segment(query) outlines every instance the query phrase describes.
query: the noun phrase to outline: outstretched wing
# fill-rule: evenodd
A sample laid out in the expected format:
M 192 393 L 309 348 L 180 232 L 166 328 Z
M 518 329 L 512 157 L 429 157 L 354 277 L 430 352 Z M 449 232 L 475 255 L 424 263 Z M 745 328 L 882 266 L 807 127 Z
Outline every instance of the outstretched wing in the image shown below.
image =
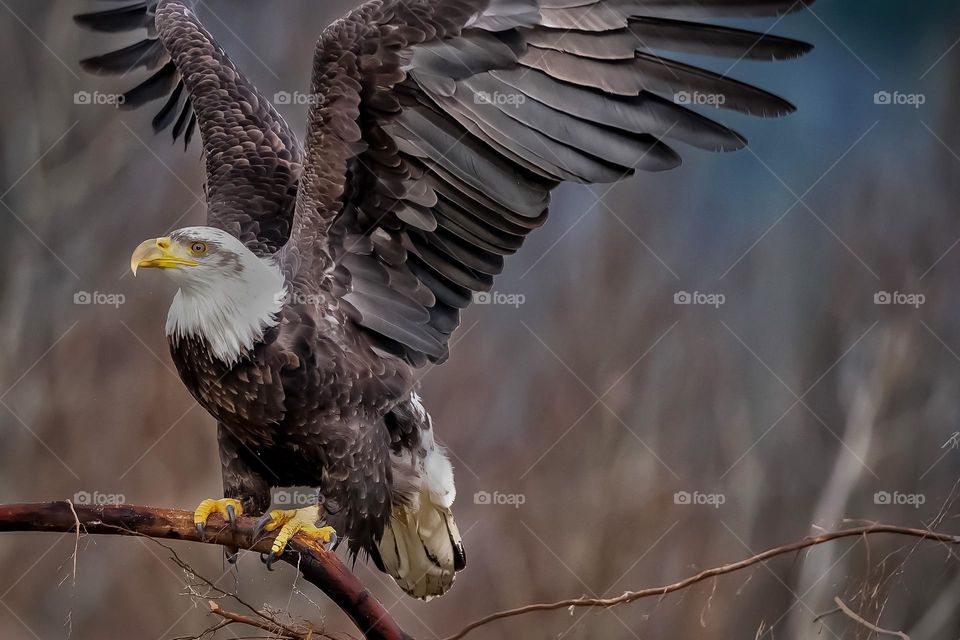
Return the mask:
M 807 44 L 783 38 L 686 20 L 712 16 L 772 16 L 803 8 L 799 0 L 374 0 L 327 29 L 316 50 L 312 90 L 319 100 L 311 109 L 307 141 L 308 157 L 299 192 L 292 238 L 280 257 L 304 286 L 330 281 L 355 325 L 381 349 L 418 366 L 447 357 L 449 338 L 475 293 L 489 290 L 506 257 L 518 250 L 529 231 L 545 223 L 550 190 L 560 182 L 613 182 L 640 170 L 656 171 L 676 167 L 681 159 L 668 143 L 678 142 L 709 150 L 733 150 L 746 144 L 742 136 L 672 100 L 678 98 L 762 116 L 791 113 L 793 105 L 763 90 L 656 53 L 666 51 L 763 60 L 793 58 L 810 50 Z
M 187 144 L 195 127 L 200 127 L 206 170 L 207 224 L 233 233 L 258 255 L 271 255 L 288 239 L 303 152 L 299 141 L 267 99 L 238 70 L 197 19 L 190 2 L 148 0 L 119 8 L 75 16 L 77 23 L 97 31 L 112 32 L 146 29 L 147 37 L 131 46 L 81 61 L 82 68 L 99 74 L 125 74 L 142 67 L 153 72 L 147 79 L 126 93 L 120 107 L 127 110 L 166 96 L 166 101 L 152 122 L 156 132 L 173 125 L 173 138 L 183 135 Z

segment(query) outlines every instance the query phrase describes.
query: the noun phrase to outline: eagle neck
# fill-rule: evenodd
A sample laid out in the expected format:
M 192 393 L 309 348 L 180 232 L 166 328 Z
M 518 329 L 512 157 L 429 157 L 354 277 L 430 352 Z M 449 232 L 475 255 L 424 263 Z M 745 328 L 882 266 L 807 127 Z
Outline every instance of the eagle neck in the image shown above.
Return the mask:
M 279 314 L 283 306 L 287 291 L 283 275 L 273 262 L 251 256 L 252 260 L 236 273 L 220 277 L 183 283 L 175 295 L 168 313 L 165 333 L 175 346 L 182 339 L 199 338 L 206 344 L 211 356 L 231 366 L 260 342 L 266 330 L 277 325 Z

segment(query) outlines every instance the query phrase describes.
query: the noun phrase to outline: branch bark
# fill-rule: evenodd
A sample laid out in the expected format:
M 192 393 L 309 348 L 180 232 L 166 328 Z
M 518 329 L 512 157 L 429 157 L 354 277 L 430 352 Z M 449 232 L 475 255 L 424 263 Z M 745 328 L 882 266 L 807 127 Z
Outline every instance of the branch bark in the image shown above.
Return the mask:
M 43 531 L 69 533 L 81 529 L 80 533 L 119 535 L 146 535 L 154 538 L 215 544 L 269 553 L 271 539 L 253 539 L 256 518 L 238 517 L 236 529 L 232 528 L 217 515 L 210 516 L 205 539 L 201 540 L 194 526 L 192 513 L 188 511 L 129 505 L 104 506 L 74 505 L 69 502 L 42 503 L 0 505 L 0 531 Z M 291 542 L 281 559 L 298 568 L 305 579 L 319 588 L 350 617 L 368 640 L 412 640 L 395 622 L 377 600 L 339 559 L 336 555 L 309 539 L 297 535 Z

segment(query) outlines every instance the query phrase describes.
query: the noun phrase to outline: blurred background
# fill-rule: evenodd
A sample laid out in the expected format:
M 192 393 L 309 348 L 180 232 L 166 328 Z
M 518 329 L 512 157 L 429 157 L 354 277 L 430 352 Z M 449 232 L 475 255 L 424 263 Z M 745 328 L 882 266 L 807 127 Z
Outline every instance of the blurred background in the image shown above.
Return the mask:
M 956 484 L 960 476 L 960 211 L 960 46 L 960 6 L 950 0 L 917 3 L 820 1 L 811 10 L 782 19 L 773 31 L 815 43 L 815 52 L 797 62 L 736 64 L 730 74 L 774 90 L 799 105 L 798 114 L 774 121 L 718 114 L 752 141 L 749 150 L 718 156 L 683 148 L 685 165 L 671 173 L 640 176 L 612 187 L 563 186 L 555 192 L 552 220 L 506 266 L 493 303 L 468 309 L 449 362 L 423 376 L 423 396 L 455 464 L 459 496 L 455 509 L 470 560 L 449 596 L 426 604 L 410 600 L 373 567 L 357 566 L 361 578 L 415 638 L 443 637 L 493 610 L 581 595 L 608 595 L 663 584 L 781 543 L 867 520 L 960 533 Z M 173 287 L 155 274 L 129 278 L 127 258 L 140 240 L 204 220 L 200 153 L 150 132 L 151 109 L 127 112 L 77 99 L 76 92 L 121 92 L 133 82 L 86 76 L 76 61 L 133 40 L 79 31 L 70 17 L 111 3 L 4 0 L 0 2 L 0 123 L 0 501 L 109 500 L 189 509 L 221 490 L 213 421 L 192 400 L 173 372 L 162 330 Z M 825 545 L 670 595 L 609 610 L 538 613 L 483 627 L 476 638 L 868 638 L 872 633 L 838 613 L 815 621 L 839 597 L 867 619 L 915 638 L 960 638 L 960 556 L 940 543 L 877 536 Z M 203 603 L 186 595 L 188 578 L 155 543 L 110 537 L 81 539 L 73 581 L 73 535 L 5 534 L 0 537 L 0 636 L 8 639 L 134 637 L 160 640 L 198 634 L 214 622 Z M 354 3 L 297 1 L 246 3 L 208 0 L 199 9 L 204 22 L 265 95 L 306 90 L 314 38 Z M 285 565 L 269 575 L 250 553 L 230 570 L 217 548 L 180 544 L 176 549 L 194 568 L 258 606 L 267 605 L 335 633 L 356 633 L 343 615 Z M 278 106 L 296 131 L 304 129 L 303 106 Z M 741 23 L 764 31 L 770 20 Z

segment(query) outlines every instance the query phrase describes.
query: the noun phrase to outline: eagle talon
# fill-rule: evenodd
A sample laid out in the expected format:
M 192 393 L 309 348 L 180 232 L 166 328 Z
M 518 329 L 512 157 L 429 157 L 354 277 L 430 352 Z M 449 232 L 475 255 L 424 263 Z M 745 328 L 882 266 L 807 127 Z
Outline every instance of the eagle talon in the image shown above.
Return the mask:
M 260 553 L 260 560 L 266 567 L 269 571 L 273 571 L 273 564 L 277 558 L 277 554 L 272 551 L 268 553 Z
M 201 502 L 196 509 L 194 513 L 194 522 L 199 537 L 202 541 L 205 536 L 205 528 L 207 521 L 212 514 L 216 513 L 220 515 L 234 527 L 236 526 L 236 520 L 237 516 L 242 514 L 243 510 L 241 503 L 237 500 L 232 498 L 224 498 L 222 499 L 207 499 Z
M 253 539 L 257 540 L 264 536 L 269 530 L 265 527 L 273 521 L 272 512 L 268 512 L 261 517 L 257 522 L 253 534 Z M 263 554 L 261 554 L 261 560 L 262 559 Z
M 266 563 L 269 569 L 276 559 L 282 555 L 288 543 L 295 535 L 300 534 L 326 544 L 336 540 L 336 534 L 333 528 L 328 526 L 317 527 L 315 523 L 319 517 L 319 508 L 316 504 L 306 508 L 290 510 L 273 510 L 261 517 L 256 526 L 254 537 L 259 538 L 263 533 L 277 531 L 270 553 L 267 558 Z

